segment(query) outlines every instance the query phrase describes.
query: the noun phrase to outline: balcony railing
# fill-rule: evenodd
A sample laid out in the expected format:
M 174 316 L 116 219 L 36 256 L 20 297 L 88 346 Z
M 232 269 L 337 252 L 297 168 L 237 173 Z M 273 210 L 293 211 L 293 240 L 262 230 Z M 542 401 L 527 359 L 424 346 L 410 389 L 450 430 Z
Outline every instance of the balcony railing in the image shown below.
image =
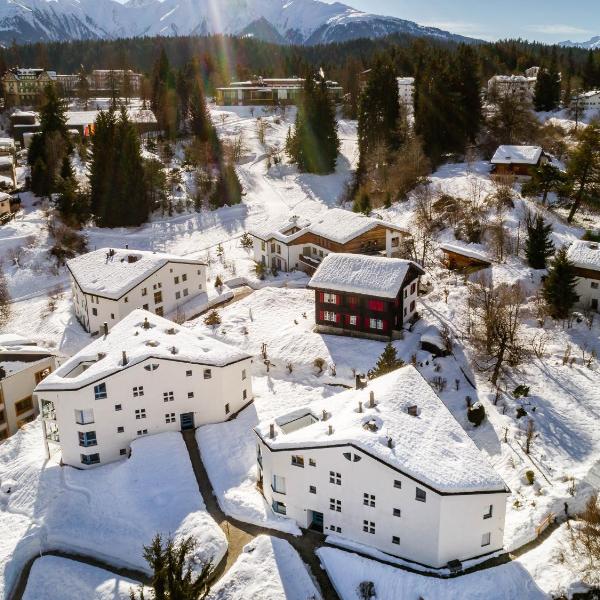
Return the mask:
M 300 261 L 309 266 L 316 269 L 320 264 L 322 260 L 322 258 L 316 258 L 302 254 L 299 258 Z
M 58 443 L 60 442 L 60 436 L 58 431 L 48 431 L 46 435 L 46 440 Z

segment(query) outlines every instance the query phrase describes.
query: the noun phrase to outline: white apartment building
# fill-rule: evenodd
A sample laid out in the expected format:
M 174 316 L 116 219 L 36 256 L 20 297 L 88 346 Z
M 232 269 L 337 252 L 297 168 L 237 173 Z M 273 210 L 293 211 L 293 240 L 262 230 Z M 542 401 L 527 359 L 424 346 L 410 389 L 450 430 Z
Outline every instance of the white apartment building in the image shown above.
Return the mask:
M 567 252 L 567 257 L 575 266 L 578 278 L 575 290 L 579 297 L 579 303 L 582 307 L 596 311 L 600 311 L 600 244 L 597 242 L 578 240 L 571 244 Z
M 0 442 L 17 432 L 20 427 L 34 419 L 39 414 L 38 405 L 33 400 L 32 394 L 36 386 L 55 369 L 58 363 L 58 359 L 53 351 L 36 345 L 31 340 L 10 334 L 0 334 Z
M 407 230 L 387 221 L 338 208 L 333 208 L 321 212 L 309 219 L 294 216 L 288 219 L 269 221 L 253 228 L 249 232 L 253 239 L 254 260 L 271 268 L 284 271 L 299 269 L 312 274 L 326 255 L 332 252 L 341 252 L 367 254 L 383 253 L 387 256 L 392 256 L 400 249 L 401 240 L 410 236 Z
M 590 90 L 592 91 L 585 92 L 574 98 L 573 103 L 577 103 L 577 104 L 581 110 L 600 110 L 600 90 Z
M 509 489 L 441 401 L 414 367 L 407 366 L 369 382 L 366 389 L 346 391 L 325 400 L 320 400 L 257 426 L 258 484 L 273 511 L 293 519 L 303 528 L 310 528 L 376 548 L 388 554 L 438 569 L 455 560 L 463 561 L 502 550 L 506 500 Z
M 494 75 L 488 82 L 488 96 L 496 95 L 502 97 L 510 95 L 515 95 L 527 99 L 532 99 L 535 91 L 535 87 L 537 80 L 537 76 L 509 75 Z
M 406 107 L 412 109 L 414 108 L 414 77 L 398 77 L 397 80 L 398 84 L 399 98 L 400 103 Z
M 85 330 L 93 334 L 103 331 L 105 322 L 109 329 L 134 310 L 140 308 L 151 311 L 161 316 L 173 314 L 191 300 L 201 294 L 206 294 L 206 265 L 200 261 L 167 254 L 136 250 L 103 248 L 77 257 L 68 261 L 67 265 L 71 278 L 74 311 L 77 318 Z
M 198 426 L 227 420 L 252 401 L 251 356 L 216 340 L 195 333 L 147 311 L 135 310 L 102 336 L 68 360 L 37 387 L 35 393 L 41 412 L 45 439 L 49 447 L 59 444 L 64 463 L 77 467 L 105 464 L 128 456 L 131 441 L 141 436 L 193 428 Z

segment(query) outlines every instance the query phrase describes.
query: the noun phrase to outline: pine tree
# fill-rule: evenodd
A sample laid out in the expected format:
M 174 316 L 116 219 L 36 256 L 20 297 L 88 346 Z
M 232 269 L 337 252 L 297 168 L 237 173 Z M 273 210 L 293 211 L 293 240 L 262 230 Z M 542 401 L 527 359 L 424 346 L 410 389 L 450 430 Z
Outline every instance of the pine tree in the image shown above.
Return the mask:
M 480 87 L 481 89 L 476 53 L 471 45 L 461 44 L 458 49 L 455 71 L 455 78 L 459 99 L 459 107 L 461 116 L 462 136 L 469 143 L 475 143 L 483 119 Z
M 385 346 L 384 350 L 378 359 L 375 367 L 368 372 L 368 378 L 371 379 L 384 375 L 397 369 L 403 366 L 404 362 L 397 357 L 397 351 L 390 341 Z
M 78 72 L 77 89 L 77 96 L 83 106 L 85 110 L 87 110 L 90 96 L 90 85 L 87 76 L 82 66 Z
M 211 142 L 216 135 L 207 106 L 203 90 L 199 82 L 195 82 L 192 88 L 189 100 L 190 130 L 192 134 L 199 140 L 205 142 Z
M 74 179 L 74 173 L 69 156 L 65 156 L 63 159 L 60 173 L 60 177 L 63 182 L 69 179 Z
M 170 537 L 164 543 L 161 535 L 157 534 L 149 546 L 144 546 L 144 557 L 152 571 L 152 600 L 201 600 L 207 597 L 209 590 L 209 584 L 213 569 L 211 562 L 202 564 L 199 571 L 193 567 L 193 557 L 196 546 L 195 540 L 190 536 L 177 543 Z M 133 590 L 130 595 L 131 600 L 146 600 L 142 585 L 137 595 Z
M 542 204 L 546 206 L 548 194 L 554 191 L 558 191 L 564 183 L 565 177 L 561 171 L 550 163 L 546 162 L 535 169 L 532 173 L 531 179 L 523 184 L 522 189 L 523 196 L 542 196 Z
M 353 211 L 361 214 L 369 215 L 372 210 L 371 203 L 369 195 L 367 191 L 361 188 L 356 196 L 353 205 Z
M 546 268 L 547 259 L 554 253 L 554 245 L 551 239 L 552 227 L 550 223 L 546 224 L 543 218 L 539 213 L 535 217 L 529 215 L 526 222 L 527 232 L 527 237 L 525 251 L 529 266 L 534 269 L 542 269 Z
M 566 249 L 561 248 L 556 254 L 548 275 L 544 282 L 543 295 L 553 317 L 557 319 L 564 319 L 568 317 L 573 305 L 578 301 L 578 296 L 575 291 L 577 280 L 575 266 L 571 263 L 567 257 Z
M 222 163 L 219 168 L 219 176 L 212 194 L 209 201 L 213 208 L 218 208 L 226 205 L 230 206 L 241 203 L 242 188 L 233 165 Z
M 579 133 L 577 146 L 568 159 L 566 179 L 568 188 L 573 199 L 573 203 L 568 216 L 568 222 L 571 223 L 577 211 L 584 204 L 598 205 L 600 201 L 600 121 L 594 121 Z
M 332 172 L 335 168 L 339 147 L 339 139 L 337 133 L 337 123 L 335 115 L 335 107 L 329 94 L 324 77 L 316 82 L 312 75 L 307 75 L 301 97 L 298 105 L 294 131 L 286 142 L 286 150 L 292 162 L 297 164 L 299 171 L 320 174 L 326 174 Z

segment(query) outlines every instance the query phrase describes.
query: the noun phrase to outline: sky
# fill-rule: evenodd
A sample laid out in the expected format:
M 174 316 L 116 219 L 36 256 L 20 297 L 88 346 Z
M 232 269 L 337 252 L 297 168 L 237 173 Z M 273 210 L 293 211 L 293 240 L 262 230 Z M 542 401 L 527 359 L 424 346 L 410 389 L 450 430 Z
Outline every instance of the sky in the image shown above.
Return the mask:
M 522 38 L 550 43 L 567 40 L 584 41 L 600 34 L 600 0 L 504 0 L 497 2 L 486 0 L 339 0 L 352 7 L 372 13 L 400 17 L 425 25 L 432 26 L 467 36 L 490 40 L 506 38 Z

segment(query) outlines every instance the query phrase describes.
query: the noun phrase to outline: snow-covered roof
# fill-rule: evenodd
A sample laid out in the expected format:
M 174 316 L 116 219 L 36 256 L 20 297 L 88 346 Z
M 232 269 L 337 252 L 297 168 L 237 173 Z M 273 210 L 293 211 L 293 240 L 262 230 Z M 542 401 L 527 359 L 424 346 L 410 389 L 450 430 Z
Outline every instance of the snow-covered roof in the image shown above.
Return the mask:
M 356 254 L 338 253 L 330 253 L 323 260 L 312 277 L 309 283 L 310 288 L 369 295 L 387 298 L 396 298 L 401 288 L 410 267 L 414 266 L 421 274 L 425 272 L 417 265 L 410 261 L 400 259 Z
M 111 328 L 108 334 L 101 336 L 64 363 L 37 387 L 38 391 L 51 390 L 78 389 L 150 359 L 162 359 L 210 366 L 221 367 L 251 358 L 248 354 L 215 339 L 198 334 L 157 315 L 141 309 L 136 309 Z M 126 352 L 127 361 L 123 365 L 123 352 Z
M 415 78 L 413 77 L 397 77 L 397 82 L 399 86 L 402 85 L 414 85 Z
M 491 161 L 492 164 L 529 164 L 533 165 L 537 164 L 543 152 L 541 147 L 537 146 L 502 145 L 501 145 L 496 151 Z
M 11 333 L 2 333 L 0 336 L 0 347 L 17 346 L 36 346 L 35 342 L 23 336 L 17 334 Z
M 56 355 L 56 352 L 46 348 L 34 345 L 31 341 L 15 335 L 7 334 L 2 334 L 0 342 L 0 366 L 4 371 L 4 376 L 8 377 L 39 363 L 50 356 Z
M 520 75 L 494 75 L 490 80 L 491 82 L 512 83 L 534 83 L 538 78 L 531 76 L 531 77 Z
M 593 98 L 597 96 L 600 96 L 600 90 L 590 90 L 579 95 L 579 98 L 582 99 L 589 98 Z
M 13 157 L 9 155 L 7 156 L 0 156 L 0 166 L 11 166 L 14 164 L 13 161 Z
M 168 263 L 178 263 L 204 265 L 201 261 L 189 259 L 175 255 L 138 250 L 102 248 L 79 256 L 67 261 L 67 267 L 83 292 L 92 294 L 115 300 L 120 298 L 152 274 Z
M 442 493 L 459 493 L 483 491 L 507 491 L 506 485 L 428 384 L 415 368 L 409 365 L 371 381 L 366 389 L 345 391 L 327 399 L 315 401 L 306 407 L 314 418 L 304 420 L 305 426 L 286 432 L 275 421 L 275 438 L 269 438 L 272 420 L 262 422 L 254 429 L 268 446 L 275 450 L 313 448 L 344 444 L 349 444 L 379 459 L 403 473 Z M 370 392 L 374 395 L 375 407 L 369 408 Z M 409 408 L 416 406 L 417 416 L 409 415 Z M 327 414 L 327 420 L 322 420 L 323 409 Z M 357 409 L 362 401 L 362 413 Z
M 14 147 L 15 143 L 13 139 L 9 137 L 0 137 L 0 146 L 5 146 Z
M 581 240 L 579 240 L 572 243 L 567 252 L 567 257 L 576 267 L 599 271 L 600 271 L 600 243 Z
M 447 243 L 443 243 L 438 247 L 443 251 L 455 253 L 460 255 L 478 260 L 487 263 L 491 263 L 491 259 L 482 251 L 475 247 L 471 247 L 457 244 Z
M 300 229 L 294 233 L 288 234 L 284 233 L 294 223 L 288 219 L 284 221 L 280 220 L 266 222 L 249 230 L 251 234 L 264 240 L 275 239 L 284 243 L 290 243 L 305 233 L 312 233 L 338 243 L 343 244 L 372 229 L 379 225 L 398 231 L 407 233 L 406 229 L 389 222 L 339 208 L 334 208 L 320 212 L 312 219 L 297 219 L 296 226 Z
M 97 110 L 91 110 L 87 111 L 66 111 L 65 114 L 67 127 L 73 127 L 90 125 L 95 122 L 98 116 L 101 111 Z M 130 121 L 134 123 L 157 123 L 155 115 L 151 110 L 147 109 L 129 108 L 127 112 Z M 35 116 L 35 125 L 40 125 L 39 117 L 38 113 L 32 112 L 18 111 L 11 116 Z M 16 125 L 16 129 L 22 129 L 32 125 Z

